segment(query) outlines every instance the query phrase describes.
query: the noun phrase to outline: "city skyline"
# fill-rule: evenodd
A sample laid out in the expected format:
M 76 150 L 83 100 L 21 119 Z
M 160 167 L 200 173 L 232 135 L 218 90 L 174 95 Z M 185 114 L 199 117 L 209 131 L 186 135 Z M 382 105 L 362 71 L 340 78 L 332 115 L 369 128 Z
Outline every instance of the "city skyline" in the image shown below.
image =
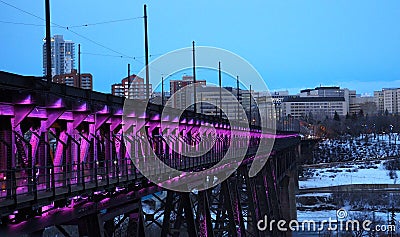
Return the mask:
M 234 3 L 227 4 L 206 2 L 196 3 L 190 6 L 184 2 L 158 3 L 148 0 L 150 61 L 169 51 L 190 46 L 193 39 L 198 46 L 204 45 L 213 46 L 227 49 L 249 61 L 263 77 L 271 91 L 287 89 L 292 94 L 306 88 L 335 85 L 345 88 L 356 89 L 357 93 L 373 95 L 373 91 L 388 87 L 400 87 L 400 71 L 398 67 L 400 47 L 397 43 L 400 37 L 400 30 L 393 26 L 400 7 L 400 3 L 393 1 L 382 3 L 374 1 L 354 1 L 350 3 L 343 1 L 327 2 L 305 1 L 301 3 L 291 2 L 284 3 L 270 2 L 266 3 L 258 1 L 252 4 Z M 127 63 L 131 64 L 131 72 L 136 73 L 143 68 L 143 3 L 132 3 L 124 1 L 117 5 L 111 3 L 93 4 L 89 1 L 81 3 L 73 2 L 67 3 L 51 2 L 52 35 L 60 34 L 76 43 L 80 43 L 82 48 L 82 70 L 94 74 L 94 90 L 110 93 L 110 85 L 126 76 Z M 2 38 L 2 44 L 10 47 L 4 47 L 0 70 L 27 75 L 41 75 L 41 44 L 44 34 L 44 22 L 28 13 L 44 18 L 44 4 L 1 1 L 2 31 L 10 37 Z M 71 18 L 65 17 L 64 12 L 76 12 L 77 17 Z M 161 77 L 161 75 L 150 75 L 150 77 Z M 60 26 L 69 26 L 69 30 Z

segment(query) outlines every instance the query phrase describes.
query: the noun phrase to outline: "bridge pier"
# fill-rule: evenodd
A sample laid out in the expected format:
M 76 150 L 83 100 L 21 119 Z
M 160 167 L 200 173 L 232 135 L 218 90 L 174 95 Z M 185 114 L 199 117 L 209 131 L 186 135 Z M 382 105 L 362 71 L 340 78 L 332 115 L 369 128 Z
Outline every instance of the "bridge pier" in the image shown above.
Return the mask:
M 253 233 L 256 237 L 260 236 L 257 225 L 257 221 L 261 219 L 260 212 L 259 202 L 257 200 L 257 193 L 254 179 L 250 179 L 247 169 L 241 168 L 240 171 L 239 175 L 242 175 L 244 178 L 244 185 L 246 190 L 246 194 L 248 206 L 247 225 L 248 232 Z
M 129 220 L 128 221 L 127 236 L 130 237 L 146 237 L 144 223 L 144 218 L 142 210 L 141 202 L 139 200 L 139 207 L 133 212 L 124 215 L 127 215 Z
M 98 213 L 94 214 L 92 214 L 79 219 L 78 225 L 79 233 L 80 236 L 97 237 L 104 237 L 104 228 L 101 220 Z
M 288 173 L 290 174 L 285 175 L 280 183 L 280 195 L 282 216 L 286 221 L 295 220 L 297 219 L 296 195 L 296 177 L 297 171 L 292 171 Z
M 104 229 L 105 235 L 106 237 L 108 236 L 112 236 L 115 231 L 115 227 L 116 227 L 113 219 L 109 220 L 104 222 Z
M 32 237 L 42 237 L 44 232 L 44 230 L 39 230 L 37 231 L 36 231 L 32 233 L 31 233 L 27 236 Z
M 198 236 L 203 237 L 214 237 L 214 233 L 213 233 L 211 217 L 209 206 L 209 194 L 208 196 L 209 191 L 200 191 L 198 195 L 198 205 L 197 210 L 196 221 L 199 225 L 199 232 Z

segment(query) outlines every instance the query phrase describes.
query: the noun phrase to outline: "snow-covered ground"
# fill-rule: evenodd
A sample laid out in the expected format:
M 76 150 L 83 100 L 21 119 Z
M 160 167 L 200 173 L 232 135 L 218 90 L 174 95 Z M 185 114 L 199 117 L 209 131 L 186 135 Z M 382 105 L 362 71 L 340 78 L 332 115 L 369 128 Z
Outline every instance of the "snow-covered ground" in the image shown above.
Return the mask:
M 369 165 L 361 164 L 355 164 L 339 165 L 332 167 L 318 169 L 314 168 L 309 168 L 307 171 L 310 177 L 302 178 L 304 179 L 299 180 L 299 185 L 300 189 L 309 188 L 326 187 L 338 185 L 357 184 L 396 184 L 398 179 L 391 179 L 389 175 L 389 171 L 385 169 L 384 164 L 383 166 L 384 161 L 376 161 L 377 164 L 373 163 Z
M 389 159 L 395 159 L 400 156 L 400 145 L 399 134 L 373 134 L 363 135 L 354 138 L 346 137 L 342 137 L 338 139 L 328 139 L 320 142 L 314 150 L 314 154 L 313 159 L 307 162 L 309 166 L 305 165 L 303 175 L 300 179 L 299 184 L 299 188 L 314 188 L 340 185 L 359 184 L 396 184 L 398 181 L 396 172 L 400 172 L 395 170 L 389 176 L 389 172 L 385 167 L 384 163 Z

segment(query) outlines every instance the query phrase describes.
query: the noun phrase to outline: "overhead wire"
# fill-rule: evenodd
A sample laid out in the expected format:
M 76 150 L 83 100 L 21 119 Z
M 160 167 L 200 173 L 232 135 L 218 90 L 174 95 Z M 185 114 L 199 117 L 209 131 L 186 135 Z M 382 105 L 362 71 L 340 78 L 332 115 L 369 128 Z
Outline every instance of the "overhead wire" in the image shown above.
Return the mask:
M 74 28 L 85 27 L 98 25 L 114 23 L 119 22 L 128 21 L 138 19 L 144 18 L 142 17 L 132 17 L 134 18 L 129 18 L 114 20 L 99 22 L 95 23 L 91 23 L 80 25 L 70 26 L 67 28 Z
M 36 24 L 30 23 L 18 22 L 6 21 L 0 20 L 0 23 L 9 24 L 18 25 L 33 26 L 38 26 L 43 27 L 46 25 L 42 24 Z
M 126 21 L 143 18 L 143 16 L 139 17 L 135 17 L 122 19 L 105 21 L 101 22 L 84 24 L 83 25 L 65 26 L 56 23 L 51 21 L 51 24 L 55 27 L 64 29 L 74 34 L 79 37 L 84 39 L 100 47 L 117 54 L 117 55 L 90 53 L 86 52 L 85 54 L 89 55 L 102 56 L 109 57 L 124 58 L 132 59 L 142 65 L 145 65 L 145 63 L 137 59 L 140 58 L 144 58 L 144 56 L 140 56 L 138 57 L 134 56 L 130 56 L 124 53 L 120 52 L 94 40 L 90 39 L 90 38 L 79 33 L 70 28 L 79 28 L 98 25 L 107 24 Z M 2 0 L 0 0 L 0 3 L 2 3 L 17 10 L 36 18 L 42 21 L 46 21 L 44 18 L 13 5 Z M 0 21 L 0 23 L 13 24 L 19 25 L 34 26 L 46 26 L 44 25 L 18 22 L 4 21 Z M 166 53 L 160 53 L 158 54 L 150 54 L 149 57 L 153 57 L 163 55 Z M 161 73 L 161 71 L 153 67 L 153 69 Z
M 129 57 L 134 58 L 130 56 L 118 51 L 111 48 L 95 41 L 73 30 L 66 26 L 63 26 L 54 22 L 52 22 L 50 23 L 56 26 L 56 27 L 63 28 L 80 37 L 94 44 L 117 54 L 119 54 L 125 57 Z M 24 13 L 34 17 L 43 21 L 45 21 L 45 19 L 32 13 L 22 9 L 18 7 L 6 2 L 2 0 L 0 0 L 0 2 L 6 5 Z M 98 23 L 93 23 L 96 24 L 102 24 L 107 22 L 100 22 Z M 118 21 L 120 20 L 115 20 Z M 109 20 L 108 23 L 110 22 Z

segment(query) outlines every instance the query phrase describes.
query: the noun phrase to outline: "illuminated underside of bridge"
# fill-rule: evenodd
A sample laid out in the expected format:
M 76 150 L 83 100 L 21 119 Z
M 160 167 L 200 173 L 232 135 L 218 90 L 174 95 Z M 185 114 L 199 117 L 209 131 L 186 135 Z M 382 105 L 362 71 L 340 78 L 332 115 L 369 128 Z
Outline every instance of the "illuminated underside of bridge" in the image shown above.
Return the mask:
M 149 104 L 145 116 L 138 116 L 132 120 L 133 136 L 123 136 L 123 98 L 101 93 L 89 91 L 58 84 L 48 84 L 39 78 L 21 76 L 0 71 L 0 212 L 1 218 L 0 233 L 19 235 L 23 233 L 41 237 L 44 229 L 55 225 L 63 235 L 68 235 L 61 225 L 78 225 L 79 235 L 94 236 L 113 236 L 123 221 L 128 221 L 127 236 L 146 236 L 146 226 L 151 224 L 159 228 L 158 236 L 179 236 L 179 232 L 191 236 L 285 236 L 291 233 L 279 233 L 274 229 L 261 232 L 257 230 L 257 221 L 267 215 L 275 220 L 296 218 L 294 196 L 296 181 L 296 162 L 299 157 L 300 138 L 296 134 L 282 133 L 263 135 L 258 127 L 250 127 L 248 132 L 251 136 L 248 142 L 244 142 L 239 149 L 246 149 L 246 155 L 239 167 L 229 178 L 212 188 L 192 193 L 167 190 L 148 180 L 135 166 L 131 159 L 145 159 L 145 150 L 150 148 L 165 165 L 189 173 L 195 173 L 212 167 L 222 159 L 231 140 L 241 145 L 239 133 L 227 120 L 186 111 L 178 118 L 169 118 L 167 122 L 176 128 L 168 133 L 168 137 L 161 135 L 160 126 L 162 106 Z M 205 123 L 214 126 L 216 133 L 215 144 L 207 154 L 197 157 L 188 157 L 171 148 L 182 143 L 196 143 L 196 139 L 208 136 L 207 131 L 201 131 L 197 128 Z M 152 214 L 143 214 L 141 198 L 151 194 L 160 201 L 161 207 Z M 259 142 L 261 135 L 276 139 L 271 153 L 256 155 L 256 149 L 262 149 L 264 144 Z M 249 177 L 248 172 L 254 161 L 270 156 L 268 160 L 256 177 Z M 156 176 L 164 172 L 161 167 L 145 167 Z M 160 198 L 160 192 L 166 193 L 165 198 Z M 143 136 L 138 131 L 144 131 L 147 136 Z

